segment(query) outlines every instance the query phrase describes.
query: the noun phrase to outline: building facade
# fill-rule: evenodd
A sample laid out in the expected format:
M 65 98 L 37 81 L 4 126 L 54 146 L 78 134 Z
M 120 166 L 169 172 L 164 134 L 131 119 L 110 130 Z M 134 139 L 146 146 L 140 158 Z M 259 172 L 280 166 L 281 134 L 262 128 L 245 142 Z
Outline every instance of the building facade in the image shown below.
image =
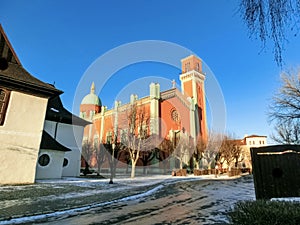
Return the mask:
M 187 136 L 195 142 L 200 138 L 207 139 L 207 130 L 205 92 L 204 84 L 205 76 L 202 70 L 202 63 L 201 59 L 193 55 L 182 59 L 182 70 L 180 76 L 181 90 L 177 89 L 173 81 L 172 86 L 169 90 L 160 90 L 160 83 L 153 83 L 149 84 L 149 95 L 141 98 L 134 94 L 131 95 L 128 103 L 123 104 L 119 101 L 116 101 L 113 108 L 109 109 L 101 104 L 101 100 L 95 93 L 95 87 L 94 82 L 91 86 L 90 93 L 83 98 L 80 107 L 80 117 L 92 122 L 92 125 L 87 126 L 84 131 L 83 140 L 91 143 L 111 143 L 115 136 L 118 138 L 117 142 L 122 142 L 128 132 L 130 121 L 133 117 L 133 107 L 135 107 L 135 114 L 134 119 L 139 123 L 136 127 L 136 135 L 141 135 L 141 132 L 148 136 L 155 135 L 173 142 L 180 136 Z M 186 160 L 192 156 L 187 155 Z M 95 163 L 91 162 L 93 168 Z
M 32 183 L 35 181 L 36 169 L 36 165 L 41 143 L 45 117 L 47 107 L 48 99 L 52 97 L 60 95 L 62 91 L 58 90 L 51 85 L 45 83 L 37 79 L 27 72 L 23 67 L 13 49 L 8 39 L 0 25 L 0 60 L 1 64 L 0 69 L 0 157 L 0 184 Z
M 243 162 L 243 167 L 250 168 L 252 171 L 252 164 L 250 148 L 255 147 L 260 147 L 267 146 L 267 137 L 268 136 L 252 134 L 254 135 L 245 135 L 243 139 L 241 141 L 242 145 L 241 145 L 243 153 L 242 155 L 244 159 Z
M 84 127 L 88 122 L 68 112 L 63 106 L 59 97 L 63 92 L 57 89 L 53 86 L 37 79 L 24 69 L 5 33 L 0 24 L 0 143 L 0 184 L 19 184 L 34 183 L 36 179 L 60 178 L 63 176 L 78 176 L 80 171 L 81 145 Z

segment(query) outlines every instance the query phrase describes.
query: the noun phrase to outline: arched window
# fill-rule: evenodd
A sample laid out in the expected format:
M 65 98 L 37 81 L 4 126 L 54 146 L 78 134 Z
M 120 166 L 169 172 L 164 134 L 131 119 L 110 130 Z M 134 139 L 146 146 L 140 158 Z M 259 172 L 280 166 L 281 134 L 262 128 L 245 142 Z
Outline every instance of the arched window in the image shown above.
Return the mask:
M 67 158 L 64 158 L 63 165 L 63 167 L 66 167 L 67 166 L 69 162 Z
M 4 123 L 5 118 L 6 114 L 6 112 L 9 100 L 10 91 L 0 88 L 0 125 L 3 125 Z

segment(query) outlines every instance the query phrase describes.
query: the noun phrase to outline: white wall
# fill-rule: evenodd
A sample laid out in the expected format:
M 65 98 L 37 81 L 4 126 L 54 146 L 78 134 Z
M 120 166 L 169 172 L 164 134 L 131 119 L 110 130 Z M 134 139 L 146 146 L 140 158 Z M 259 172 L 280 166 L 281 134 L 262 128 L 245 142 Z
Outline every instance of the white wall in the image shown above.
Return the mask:
M 13 91 L 12 90 L 10 97 L 8 108 L 6 114 L 4 125 L 0 127 L 0 184 L 34 183 L 36 164 L 39 151 L 47 104 L 48 99 L 33 96 Z
M 266 146 L 267 144 L 267 138 L 265 137 L 246 137 L 246 145 L 249 147 L 255 147 Z
M 67 166 L 63 168 L 63 172 L 62 176 L 68 176 L 75 177 L 80 175 L 81 152 L 84 127 L 66 124 L 60 123 L 59 122 L 57 126 L 56 139 L 59 143 L 72 150 L 73 151 L 67 152 L 65 154 L 66 159 L 67 158 L 69 162 Z M 52 137 L 54 137 L 55 131 L 55 127 L 57 123 L 52 121 L 46 121 L 44 127 L 45 131 L 49 133 Z
M 44 154 L 45 154 L 49 155 L 50 159 L 50 161 L 48 165 L 44 166 L 39 165 L 39 163 L 36 164 L 36 179 L 60 179 L 62 175 L 63 161 L 65 152 L 54 150 L 47 150 L 41 149 L 39 155 L 39 157 Z

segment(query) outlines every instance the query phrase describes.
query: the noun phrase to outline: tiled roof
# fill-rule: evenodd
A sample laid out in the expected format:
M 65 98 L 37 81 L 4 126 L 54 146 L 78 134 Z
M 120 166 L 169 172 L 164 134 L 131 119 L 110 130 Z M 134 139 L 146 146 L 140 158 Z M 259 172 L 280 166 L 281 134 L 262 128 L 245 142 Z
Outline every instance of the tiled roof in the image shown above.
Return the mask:
M 0 82 L 1 86 L 3 86 L 12 90 L 16 90 L 22 92 L 28 93 L 34 95 L 42 96 L 46 97 L 55 96 L 62 94 L 63 92 L 57 89 L 51 85 L 43 82 L 29 74 L 21 65 L 12 63 L 8 63 L 8 68 L 4 70 L 0 70 Z
M 268 136 L 257 135 L 253 134 L 253 135 L 246 136 L 243 138 L 250 138 L 261 137 L 265 137 L 266 138 Z
M 40 149 L 51 150 L 64 151 L 64 152 L 68 151 L 72 151 L 70 149 L 64 146 L 58 142 L 49 134 L 45 131 L 43 131 L 41 144 L 40 145 Z
M 81 126 L 85 126 L 91 123 L 87 121 L 78 117 L 70 112 L 64 108 L 60 98 L 61 97 L 57 96 L 56 97 L 49 99 L 47 107 L 46 118 L 46 120 L 58 122 L 63 123 L 76 125 Z

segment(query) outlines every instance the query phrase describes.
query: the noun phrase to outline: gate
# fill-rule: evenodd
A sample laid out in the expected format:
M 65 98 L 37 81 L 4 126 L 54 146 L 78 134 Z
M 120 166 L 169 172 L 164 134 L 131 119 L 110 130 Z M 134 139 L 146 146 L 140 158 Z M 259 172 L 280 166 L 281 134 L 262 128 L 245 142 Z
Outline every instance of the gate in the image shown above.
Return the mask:
M 251 152 L 253 175 L 255 189 L 256 199 L 267 199 L 283 197 L 300 197 L 300 145 L 276 145 L 272 146 L 267 146 L 263 147 L 251 148 Z

